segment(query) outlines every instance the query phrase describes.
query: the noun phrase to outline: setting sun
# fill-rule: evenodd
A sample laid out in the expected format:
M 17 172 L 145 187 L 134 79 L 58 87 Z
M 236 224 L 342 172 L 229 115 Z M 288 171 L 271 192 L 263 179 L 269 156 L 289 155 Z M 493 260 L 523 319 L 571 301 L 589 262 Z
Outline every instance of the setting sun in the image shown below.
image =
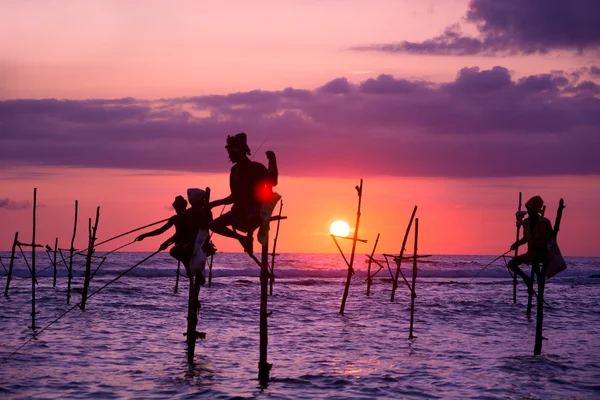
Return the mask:
M 343 237 L 347 237 L 350 232 L 350 228 L 348 224 L 344 221 L 339 220 L 334 222 L 333 222 L 330 227 L 330 233 L 333 235 Z

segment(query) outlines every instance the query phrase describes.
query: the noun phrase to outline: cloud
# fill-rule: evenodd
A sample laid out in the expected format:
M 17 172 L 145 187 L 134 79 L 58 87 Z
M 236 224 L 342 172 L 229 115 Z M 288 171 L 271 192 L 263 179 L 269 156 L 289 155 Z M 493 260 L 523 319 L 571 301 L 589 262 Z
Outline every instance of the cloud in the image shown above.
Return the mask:
M 440 83 L 382 75 L 355 84 L 342 77 L 330 81 L 314 90 L 289 88 L 277 91 L 258 90 L 228 94 L 154 100 L 125 99 L 119 100 L 9 100 L 0 102 L 0 162 L 6 166 L 24 164 L 133 169 L 138 170 L 171 170 L 205 172 L 226 172 L 229 168 L 224 146 L 227 135 L 243 131 L 248 133 L 250 146 L 258 160 L 265 162 L 263 151 L 271 149 L 277 152 L 282 174 L 301 176 L 361 176 L 372 175 L 465 177 L 584 174 L 600 174 L 597 152 L 600 147 L 600 89 L 596 83 L 560 71 L 514 78 L 506 68 L 499 66 L 486 70 L 474 67 L 461 69 L 454 80 Z
M 8 198 L 0 198 L 0 209 L 4 209 L 12 211 L 27 209 L 31 207 L 31 203 L 28 201 L 15 201 Z
M 596 0 L 479 0 L 471 0 L 465 18 L 466 23 L 474 26 L 478 33 L 475 37 L 464 34 L 459 24 L 448 27 L 441 35 L 418 42 L 405 41 L 358 46 L 352 49 L 362 51 L 378 51 L 390 53 L 404 53 L 424 55 L 452 55 L 457 56 L 482 55 L 486 56 L 545 53 L 556 50 L 573 50 L 579 53 L 588 51 L 597 52 L 600 48 L 600 3 Z

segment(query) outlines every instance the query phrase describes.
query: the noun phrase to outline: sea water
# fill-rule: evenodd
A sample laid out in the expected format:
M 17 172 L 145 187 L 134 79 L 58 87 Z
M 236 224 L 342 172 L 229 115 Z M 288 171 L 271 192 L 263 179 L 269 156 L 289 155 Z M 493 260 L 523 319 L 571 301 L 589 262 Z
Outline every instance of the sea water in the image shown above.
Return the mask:
M 206 339 L 197 342 L 194 366 L 187 365 L 185 340 L 188 280 L 181 276 L 178 293 L 174 292 L 177 263 L 162 252 L 88 299 L 85 313 L 76 307 L 15 353 L 11 354 L 31 338 L 31 277 L 22 257 L 16 260 L 8 297 L 0 297 L 0 398 L 254 398 L 470 398 L 585 399 L 600 398 L 600 280 L 589 276 L 600 273 L 600 258 L 567 258 L 568 268 L 546 284 L 542 356 L 533 356 L 536 320 L 535 305 L 530 316 L 526 314 L 527 292 L 522 283 L 518 284 L 517 304 L 513 304 L 512 281 L 502 260 L 480 272 L 493 256 L 434 256 L 419 264 L 416 288 L 414 338 L 409 340 L 410 293 L 401 277 L 394 304 L 390 302 L 392 285 L 387 267 L 378 273 L 371 288 L 371 296 L 366 297 L 366 262 L 358 256 L 344 316 L 338 314 L 348 269 L 338 254 L 280 254 L 276 260 L 274 294 L 268 298 L 269 324 L 268 360 L 273 365 L 267 386 L 258 382 L 260 284 L 259 269 L 246 254 L 219 253 L 214 257 L 212 287 L 203 286 L 200 292 L 201 308 L 198 330 L 206 333 Z M 36 288 L 37 333 L 81 299 L 84 259 L 75 258 L 71 306 L 66 305 L 67 272 L 59 257 L 56 288 L 52 286 L 53 268 L 44 253 L 37 255 L 38 284 Z M 145 253 L 117 253 L 110 255 L 91 282 L 91 293 L 149 254 Z M 7 272 L 0 268 L 0 289 L 4 292 Z M 405 264 L 402 269 L 410 283 L 412 264 Z

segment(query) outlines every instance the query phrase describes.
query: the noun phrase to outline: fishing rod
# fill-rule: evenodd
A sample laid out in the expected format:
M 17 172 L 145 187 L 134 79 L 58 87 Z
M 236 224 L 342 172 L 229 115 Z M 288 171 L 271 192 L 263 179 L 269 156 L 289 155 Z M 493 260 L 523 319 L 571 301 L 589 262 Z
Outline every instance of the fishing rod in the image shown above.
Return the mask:
M 501 258 L 505 257 L 511 251 L 510 249 L 504 253 L 496 258 L 488 264 L 482 269 L 474 276 L 471 278 L 471 282 L 474 279 L 486 269 L 490 266 L 495 262 Z
M 33 336 L 4 359 L 7 360 L 33 340 L 40 335 L 40 334 L 67 314 L 76 308 L 79 307 L 83 300 L 81 301 L 64 312 L 58 317 L 51 322 L 38 332 L 33 334 Z M 158 250 L 145 258 L 131 267 L 124 271 L 116 277 L 101 287 L 96 290 L 86 297 L 86 300 L 90 298 L 105 288 L 109 285 L 118 280 L 123 276 L 144 262 L 148 260 L 160 252 L 162 250 Z
M 146 225 L 129 231 L 113 237 L 96 244 L 95 243 L 95 247 L 111 241 L 121 237 L 140 230 L 159 224 L 167 221 L 171 218 L 167 218 L 162 220 Z

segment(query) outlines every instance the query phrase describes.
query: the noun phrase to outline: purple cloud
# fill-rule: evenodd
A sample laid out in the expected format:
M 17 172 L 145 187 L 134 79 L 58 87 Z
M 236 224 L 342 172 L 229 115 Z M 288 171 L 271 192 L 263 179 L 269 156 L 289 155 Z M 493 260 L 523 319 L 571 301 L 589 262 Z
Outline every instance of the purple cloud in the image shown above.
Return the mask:
M 279 91 L 254 91 L 229 94 L 154 100 L 12 100 L 0 102 L 0 161 L 6 165 L 25 164 L 209 172 L 225 172 L 229 168 L 224 146 L 226 135 L 242 131 L 248 133 L 250 146 L 258 160 L 264 161 L 263 151 L 270 149 L 278 152 L 281 174 L 301 176 L 348 176 L 380 174 L 402 176 L 468 177 L 580 174 L 600 174 L 600 164 L 597 153 L 600 148 L 600 89 L 593 81 L 584 81 L 559 71 L 514 79 L 506 68 L 498 66 L 491 69 L 463 68 L 454 80 L 442 83 L 402 79 L 384 75 L 355 84 L 339 77 L 312 91 L 289 88 Z
M 465 35 L 458 24 L 448 27 L 441 35 L 419 42 L 404 41 L 353 47 L 355 51 L 379 51 L 393 53 L 466 56 L 471 55 L 500 55 L 546 53 L 555 50 L 574 50 L 581 54 L 587 51 L 598 51 L 600 46 L 600 3 L 596 0 L 481 0 L 471 0 L 465 18 L 466 22 L 475 26 L 479 33 L 476 37 Z
M 16 211 L 30 208 L 32 204 L 28 201 L 15 201 L 8 198 L 0 198 L 0 209 L 4 209 L 12 211 Z

